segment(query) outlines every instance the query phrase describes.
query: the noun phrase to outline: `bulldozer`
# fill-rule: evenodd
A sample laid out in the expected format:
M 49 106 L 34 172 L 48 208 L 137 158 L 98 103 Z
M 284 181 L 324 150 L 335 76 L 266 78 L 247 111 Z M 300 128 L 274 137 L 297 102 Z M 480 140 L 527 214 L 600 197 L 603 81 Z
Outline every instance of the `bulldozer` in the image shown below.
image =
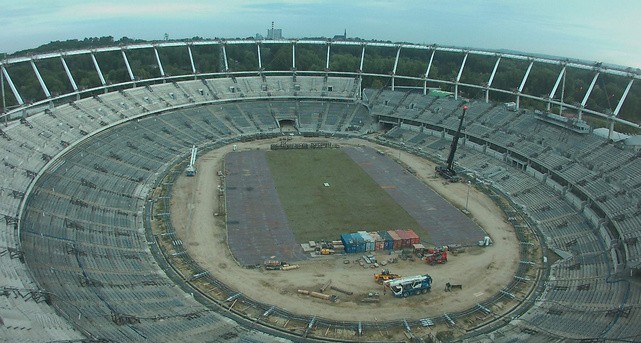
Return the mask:
M 401 277 L 400 275 L 391 273 L 388 269 L 384 269 L 380 272 L 382 273 L 374 274 L 374 279 L 377 283 L 381 284 L 385 283 L 383 282 L 389 280 L 397 279 Z

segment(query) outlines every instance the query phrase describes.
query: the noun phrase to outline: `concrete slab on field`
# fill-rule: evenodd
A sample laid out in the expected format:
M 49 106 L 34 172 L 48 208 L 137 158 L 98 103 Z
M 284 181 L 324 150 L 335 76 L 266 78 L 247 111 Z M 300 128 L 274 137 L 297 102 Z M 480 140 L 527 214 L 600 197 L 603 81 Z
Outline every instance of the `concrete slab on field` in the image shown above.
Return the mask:
M 421 228 L 413 228 L 419 236 L 429 235 L 430 243 L 438 246 L 452 244 L 475 245 L 485 236 L 484 232 L 477 224 L 424 183 L 404 169 L 398 163 L 386 156 L 379 153 L 375 150 L 367 147 L 348 147 L 343 150 L 389 194 L 401 206 L 420 224 Z
M 263 151 L 249 151 L 245 152 L 230 152 L 225 159 L 225 168 L 227 173 L 225 185 L 227 216 L 228 243 L 232 253 L 241 265 L 254 265 L 272 257 L 284 261 L 298 261 L 308 259 L 300 245 L 295 240 L 292 231 L 288 225 L 287 218 L 280 201 Z

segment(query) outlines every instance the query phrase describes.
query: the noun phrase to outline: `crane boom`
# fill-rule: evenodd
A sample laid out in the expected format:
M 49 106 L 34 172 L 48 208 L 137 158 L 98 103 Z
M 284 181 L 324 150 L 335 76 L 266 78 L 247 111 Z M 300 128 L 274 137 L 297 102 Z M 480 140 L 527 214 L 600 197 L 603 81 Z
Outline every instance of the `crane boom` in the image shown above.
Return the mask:
M 464 117 L 468 108 L 466 104 L 463 108 L 463 112 L 460 118 L 460 120 L 458 128 L 455 135 L 454 135 L 450 149 L 450 152 L 448 157 L 447 164 L 446 164 L 448 169 L 453 170 L 452 166 L 454 158 L 455 153 L 457 149 L 458 142 L 462 128 L 464 119 Z
M 456 150 L 457 150 L 458 142 L 463 125 L 464 119 L 468 106 L 464 104 L 463 108 L 463 112 L 460 118 L 458 128 L 453 137 L 447 161 L 445 166 L 438 166 L 435 168 L 437 173 L 447 180 L 454 181 L 459 181 L 455 171 L 453 168 L 453 163 Z

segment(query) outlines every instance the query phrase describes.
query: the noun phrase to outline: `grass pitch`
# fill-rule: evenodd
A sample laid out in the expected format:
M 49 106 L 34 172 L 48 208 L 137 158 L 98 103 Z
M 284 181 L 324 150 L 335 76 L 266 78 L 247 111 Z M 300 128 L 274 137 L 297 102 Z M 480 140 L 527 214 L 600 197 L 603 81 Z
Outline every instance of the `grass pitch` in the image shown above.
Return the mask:
M 330 240 L 339 239 L 340 234 L 364 230 L 372 231 L 402 228 L 418 228 L 418 223 L 399 205 L 364 171 L 346 154 L 341 149 L 320 149 L 316 150 L 279 150 L 267 152 L 267 158 L 280 200 L 285 210 L 290 225 L 297 241 L 304 242 L 311 240 Z M 328 182 L 329 188 L 323 185 Z

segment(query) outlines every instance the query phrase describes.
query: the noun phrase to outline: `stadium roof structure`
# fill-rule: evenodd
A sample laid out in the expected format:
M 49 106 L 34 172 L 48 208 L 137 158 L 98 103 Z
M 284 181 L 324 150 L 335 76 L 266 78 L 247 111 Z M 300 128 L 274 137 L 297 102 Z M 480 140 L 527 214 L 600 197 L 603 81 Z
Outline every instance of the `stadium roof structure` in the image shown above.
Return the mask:
M 540 56 L 447 46 L 367 41 L 283 39 L 277 40 L 227 40 L 148 43 L 38 54 L 30 56 L 10 57 L 0 62 L 0 73 L 8 84 L 17 106 L 6 112 L 4 116 L 19 116 L 27 109 L 58 100 L 87 96 L 97 91 L 113 90 L 138 84 L 183 80 L 195 77 L 218 77 L 262 74 L 269 75 L 297 74 L 302 75 L 325 75 L 381 78 L 388 81 L 392 90 L 396 88 L 396 82 L 407 81 L 422 83 L 423 94 L 427 94 L 428 84 L 453 86 L 455 98 L 459 96 L 459 89 L 468 88 L 483 91 L 488 102 L 492 93 L 512 95 L 518 111 L 521 99 L 532 99 L 546 104 L 548 112 L 552 106 L 576 110 L 580 120 L 583 113 L 608 119 L 612 129 L 614 122 L 639 129 L 641 125 L 619 118 L 620 111 L 635 81 L 641 79 L 641 69 L 606 66 L 600 62 L 588 62 L 572 59 L 557 59 Z M 614 109 L 601 110 L 588 108 L 588 101 L 598 81 L 603 85 L 606 75 L 623 79 L 627 84 Z M 529 94 L 525 92 L 525 87 L 533 67 L 539 64 L 557 65 L 560 69 L 555 82 L 548 94 Z M 13 81 L 9 69 L 20 64 L 29 64 L 42 90 L 43 98 L 26 101 Z M 96 73 L 100 80 L 100 86 L 88 89 L 80 89 L 65 60 L 76 56 L 86 56 L 90 58 Z M 52 94 L 37 64 L 59 59 L 72 90 L 62 94 Z M 517 87 L 511 88 L 496 87 L 493 83 L 501 61 L 519 61 L 527 66 Z M 561 89 L 566 76 L 572 70 L 590 71 L 592 77 L 581 98 L 567 102 Z M 107 81 L 97 57 L 110 53 L 120 53 L 128 74 L 128 80 L 113 84 Z M 172 48 L 186 49 L 189 56 L 189 72 L 179 75 L 169 75 L 165 70 L 159 52 Z M 263 62 L 261 50 L 274 45 L 291 46 L 290 70 L 268 70 Z M 204 72 L 198 71 L 192 50 L 199 47 L 218 47 L 222 56 L 221 68 L 214 72 Z M 297 47 L 315 47 L 326 51 L 324 70 L 304 70 L 297 67 Z M 249 47 L 256 50 L 255 70 L 236 71 L 231 68 L 227 48 L 235 46 Z M 484 71 L 487 77 L 482 83 L 467 83 L 462 81 L 468 57 L 483 57 L 493 61 L 493 69 Z M 155 61 L 159 74 L 155 77 L 143 79 L 136 75 L 127 55 L 134 51 L 145 51 Z M 455 77 L 440 78 L 432 75 L 434 59 L 441 54 L 456 54 L 462 56 Z M 395 55 L 393 66 L 383 72 L 369 71 L 365 61 L 369 49 L 383 49 Z M 359 66 L 353 70 L 332 70 L 331 50 L 343 47 L 352 48 L 355 57 L 359 59 Z M 425 71 L 420 75 L 404 75 L 398 69 L 401 58 L 406 52 L 410 59 L 414 52 L 423 52 L 425 59 L 419 62 L 424 63 Z

